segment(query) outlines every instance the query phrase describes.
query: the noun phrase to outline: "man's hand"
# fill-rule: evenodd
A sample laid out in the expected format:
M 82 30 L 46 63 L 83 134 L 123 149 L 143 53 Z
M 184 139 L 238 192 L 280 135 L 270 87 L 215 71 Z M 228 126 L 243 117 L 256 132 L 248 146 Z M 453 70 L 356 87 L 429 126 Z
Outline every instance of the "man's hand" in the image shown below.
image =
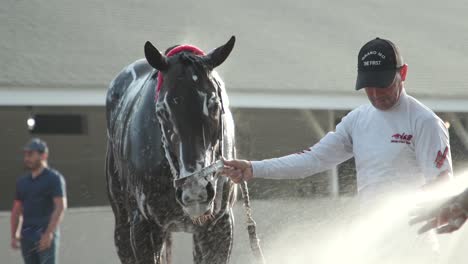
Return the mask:
M 20 247 L 20 241 L 18 237 L 13 237 L 11 240 L 11 248 L 15 250 L 18 250 Z
M 444 202 L 422 204 L 411 213 L 412 218 L 408 224 L 412 225 L 417 223 L 426 222 L 418 231 L 418 235 L 424 233 L 434 228 L 438 234 L 445 233 L 450 233 L 457 230 L 466 222 L 468 215 L 467 208 L 464 208 L 464 204 L 460 200 L 460 196 L 455 196 Z
M 253 178 L 253 174 L 252 167 L 250 161 L 244 160 L 224 160 L 224 166 L 225 164 L 222 174 L 223 174 L 230 178 L 234 183 L 240 183 L 243 181 L 247 181 Z
M 54 234 L 52 233 L 43 233 L 39 242 L 39 246 L 38 247 L 39 251 L 43 251 L 51 247 L 52 241 Z

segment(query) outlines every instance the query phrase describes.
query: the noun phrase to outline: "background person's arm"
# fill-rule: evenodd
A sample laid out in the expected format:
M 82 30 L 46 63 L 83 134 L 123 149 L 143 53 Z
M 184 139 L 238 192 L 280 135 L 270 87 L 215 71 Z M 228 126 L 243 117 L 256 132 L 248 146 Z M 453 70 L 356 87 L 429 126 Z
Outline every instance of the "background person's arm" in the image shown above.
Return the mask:
M 11 232 L 11 246 L 14 250 L 19 248 L 19 241 L 20 237 L 18 233 L 22 223 L 22 202 L 19 200 L 14 200 L 11 212 L 10 222 Z
M 46 230 L 42 235 L 41 239 L 39 243 L 39 250 L 41 251 L 46 249 L 50 247 L 55 232 L 57 228 L 60 224 L 63 219 L 65 209 L 67 208 L 67 201 L 65 197 L 54 197 L 54 210 L 52 214 L 48 225 Z
M 62 175 L 57 175 L 53 184 L 52 191 L 54 206 L 54 210 L 49 221 L 47 228 L 44 233 L 43 233 L 39 242 L 39 250 L 41 251 L 46 249 L 50 247 L 54 237 L 54 233 L 57 229 L 61 222 L 63 218 L 65 209 L 67 208 L 66 187 L 65 181 Z
M 54 200 L 54 205 L 55 207 L 51 217 L 50 221 L 46 230 L 45 233 L 51 233 L 55 232 L 55 231 L 60 224 L 63 219 L 65 209 L 67 208 L 67 201 L 65 197 L 55 197 Z

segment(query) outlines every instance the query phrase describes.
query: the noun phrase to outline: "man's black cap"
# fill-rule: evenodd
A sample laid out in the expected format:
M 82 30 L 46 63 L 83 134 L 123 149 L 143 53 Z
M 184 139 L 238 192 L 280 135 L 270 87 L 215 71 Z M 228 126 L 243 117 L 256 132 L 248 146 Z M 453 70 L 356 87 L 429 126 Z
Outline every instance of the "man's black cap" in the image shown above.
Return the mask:
M 356 84 L 356 90 L 357 90 L 367 87 L 386 88 L 393 82 L 397 70 L 404 65 L 403 60 L 398 48 L 390 41 L 385 39 L 377 38 L 366 43 L 359 52 L 358 59 L 358 74 Z
M 23 149 L 25 151 L 36 151 L 40 153 L 48 153 L 48 147 L 45 141 L 42 140 L 38 138 L 33 138 L 27 143 Z

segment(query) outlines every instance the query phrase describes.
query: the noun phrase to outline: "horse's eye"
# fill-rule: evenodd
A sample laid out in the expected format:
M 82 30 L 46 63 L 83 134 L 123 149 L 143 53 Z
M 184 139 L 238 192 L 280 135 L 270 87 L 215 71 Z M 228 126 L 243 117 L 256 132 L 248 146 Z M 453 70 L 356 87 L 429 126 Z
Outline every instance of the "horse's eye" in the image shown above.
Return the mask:
M 220 106 L 220 100 L 219 102 L 218 98 L 212 98 L 214 99 L 210 99 L 210 101 L 208 103 L 208 109 L 212 112 L 217 112 L 219 110 Z
M 216 102 L 212 104 L 209 106 L 209 109 L 213 111 L 217 111 L 220 107 L 219 103 Z

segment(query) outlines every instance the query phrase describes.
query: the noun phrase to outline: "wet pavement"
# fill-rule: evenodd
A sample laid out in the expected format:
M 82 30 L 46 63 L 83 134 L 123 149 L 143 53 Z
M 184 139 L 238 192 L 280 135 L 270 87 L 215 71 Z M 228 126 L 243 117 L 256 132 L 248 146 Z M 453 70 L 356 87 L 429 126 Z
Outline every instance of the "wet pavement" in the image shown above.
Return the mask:
M 399 214 L 401 221 L 390 218 L 384 215 L 368 217 L 362 222 L 353 221 L 349 199 L 344 198 L 339 200 L 323 199 L 269 200 L 252 200 L 254 218 L 257 223 L 257 228 L 268 263 L 374 263 L 376 257 L 380 263 L 460 263 L 467 263 L 463 259 L 468 257 L 465 252 L 468 244 L 468 225 L 462 228 L 459 232 L 449 235 L 438 236 L 440 247 L 439 254 L 434 256 L 421 249 L 415 227 L 406 227 L 406 213 L 403 209 Z M 60 248 L 60 263 L 71 264 L 87 263 L 88 264 L 119 263 L 113 244 L 113 216 L 110 207 L 90 207 L 88 208 L 72 208 L 67 211 L 61 230 L 62 236 Z M 245 221 L 245 213 L 239 201 L 235 207 L 236 224 L 234 234 L 234 245 L 231 264 L 254 263 L 249 244 Z M 9 212 L 0 212 L 0 264 L 22 264 L 20 252 L 11 250 L 9 246 Z M 191 234 L 177 233 L 174 236 L 174 263 L 192 263 L 191 243 Z

